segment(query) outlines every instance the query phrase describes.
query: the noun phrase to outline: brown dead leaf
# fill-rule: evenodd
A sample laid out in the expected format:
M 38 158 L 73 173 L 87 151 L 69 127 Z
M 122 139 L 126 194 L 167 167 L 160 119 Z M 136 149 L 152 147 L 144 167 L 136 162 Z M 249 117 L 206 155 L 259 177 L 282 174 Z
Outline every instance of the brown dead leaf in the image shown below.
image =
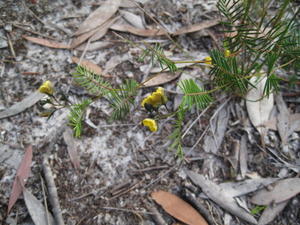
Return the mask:
M 75 34 L 77 36 L 95 29 L 96 28 L 100 26 L 106 21 L 114 15 L 118 9 L 120 5 L 120 0 L 116 0 L 112 1 L 107 0 L 97 9 L 89 15 L 85 21 L 81 24 Z
M 168 32 L 160 28 L 158 29 L 143 29 L 137 28 L 123 22 L 119 21 L 120 22 L 113 24 L 110 28 L 114 30 L 123 32 L 127 32 L 140 36 L 148 37 L 166 35 L 167 33 Z M 192 25 L 191 26 L 183 27 L 172 33 L 169 34 L 173 35 L 179 35 L 187 33 L 195 32 L 203 29 L 211 27 L 219 23 L 219 21 L 217 20 L 208 20 L 210 21 L 205 21 L 201 23 Z
M 217 25 L 219 22 L 219 20 L 215 19 L 212 20 L 204 21 L 200 23 L 196 24 L 194 24 L 190 26 L 183 27 L 179 29 L 173 33 L 171 34 L 174 35 L 179 35 L 189 33 L 195 32 L 200 30 L 204 29 Z
M 112 25 L 114 24 L 117 19 L 119 19 L 119 17 L 116 17 L 108 20 L 104 23 L 98 28 L 97 29 L 96 33 L 93 34 L 90 39 L 91 41 L 95 41 L 100 39 L 106 34 L 108 30 L 111 26 Z
M 77 47 L 76 46 L 76 50 L 83 51 L 93 51 L 109 47 L 113 45 L 113 42 L 107 41 L 97 41 L 95 42 L 89 43 L 88 47 L 87 44 L 88 43 L 85 43 Z
M 153 192 L 152 191 L 151 196 L 158 204 L 162 206 L 164 210 L 177 219 L 187 224 L 192 225 L 208 225 L 208 224 L 202 216 L 190 205 L 177 196 L 168 192 L 162 191 L 156 191 L 158 192 Z
M 72 49 L 76 47 L 81 44 L 92 36 L 97 32 L 97 28 L 94 29 L 88 32 L 84 33 L 81 35 L 72 40 L 71 45 L 71 47 Z
M 23 35 L 23 38 L 27 40 L 36 44 L 42 45 L 48 47 L 52 48 L 65 49 L 69 49 L 70 47 L 70 45 L 62 43 L 57 42 L 50 40 L 39 38 L 27 36 Z
M 166 33 L 167 32 L 161 29 L 140 29 L 127 24 L 121 23 L 115 23 L 109 28 L 116 31 L 127 32 L 134 34 L 138 36 L 148 37 L 157 36 L 165 35 Z
M 149 79 L 148 79 L 142 84 L 146 87 L 149 87 L 161 85 L 169 82 L 174 80 L 179 77 L 180 73 L 174 73 L 176 74 L 170 73 L 158 73 L 160 74 L 156 74 Z
M 280 203 L 287 200 L 300 193 L 300 178 L 290 178 L 282 180 L 281 180 L 272 185 L 273 187 L 271 190 L 263 189 L 259 191 L 251 198 L 251 202 L 258 205 L 268 205 L 272 203 Z
M 29 177 L 31 164 L 32 162 L 32 146 L 30 145 L 26 150 L 23 158 L 20 164 L 15 177 L 13 185 L 12 190 L 9 201 L 8 206 L 7 214 L 8 214 L 22 192 L 24 186 L 28 177 Z
M 103 73 L 101 72 L 103 72 L 101 67 L 97 65 L 92 62 L 82 59 L 84 60 L 81 60 L 80 66 L 81 66 L 94 73 L 98 75 L 100 75 L 104 77 L 112 77 L 109 75 L 103 75 Z M 80 60 L 78 57 L 72 57 L 72 59 L 73 63 L 74 63 L 78 64 Z

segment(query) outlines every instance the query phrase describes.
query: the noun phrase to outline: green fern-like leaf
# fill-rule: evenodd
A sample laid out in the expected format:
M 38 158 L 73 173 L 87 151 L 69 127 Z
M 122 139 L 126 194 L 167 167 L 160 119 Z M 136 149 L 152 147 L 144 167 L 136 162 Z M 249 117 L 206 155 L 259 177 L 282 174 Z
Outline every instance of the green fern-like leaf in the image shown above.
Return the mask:
M 110 90 L 112 90 L 111 85 L 107 82 L 103 80 L 100 76 L 92 72 L 81 66 L 77 66 L 76 68 L 76 72 L 72 74 L 75 81 L 81 86 L 87 89 L 90 93 L 98 96 L 102 95 L 103 96 L 109 93 Z
M 151 62 L 153 65 L 157 63 L 163 71 L 164 70 L 167 68 L 172 72 L 178 71 L 177 70 L 176 64 L 173 61 L 166 57 L 161 46 L 157 43 L 153 46 L 155 47 L 149 46 L 148 47 L 148 48 L 144 50 L 142 55 L 139 59 L 143 60 L 147 57 L 150 57 L 151 61 Z
M 186 79 L 188 80 L 182 80 L 179 84 L 180 89 L 181 89 L 184 94 L 183 101 L 182 99 L 182 104 L 183 106 L 187 106 L 189 109 L 195 105 L 197 108 L 202 109 L 206 107 L 212 100 L 212 98 L 206 93 L 204 89 L 200 88 L 195 82 L 195 81 L 191 79 Z
M 82 123 L 84 119 L 84 116 L 86 108 L 91 104 L 92 100 L 88 99 L 87 99 L 85 100 L 84 100 L 80 103 L 72 105 L 70 113 L 68 117 L 69 121 L 69 125 L 73 128 L 75 137 L 80 137 L 82 132 Z
M 179 158 L 183 159 L 184 155 L 182 144 L 182 131 L 183 121 L 185 117 L 185 114 L 187 110 L 183 105 L 180 105 L 178 110 L 176 114 L 177 116 L 174 126 L 173 132 L 171 134 L 168 138 L 172 140 L 172 143 L 169 148 L 172 150 L 174 149 L 176 150 L 176 154 Z
M 112 116 L 111 114 L 111 119 L 115 120 L 124 118 L 130 111 L 130 106 L 134 103 L 134 99 L 137 94 L 137 90 L 138 84 L 136 81 L 132 80 L 126 80 L 125 82 L 120 88 L 115 91 L 110 92 L 109 96 L 109 100 L 113 109 Z
M 278 92 L 279 90 L 279 83 L 280 79 L 274 74 L 271 74 L 271 75 L 267 77 L 266 83 L 263 91 L 264 95 L 268 96 L 273 92 Z

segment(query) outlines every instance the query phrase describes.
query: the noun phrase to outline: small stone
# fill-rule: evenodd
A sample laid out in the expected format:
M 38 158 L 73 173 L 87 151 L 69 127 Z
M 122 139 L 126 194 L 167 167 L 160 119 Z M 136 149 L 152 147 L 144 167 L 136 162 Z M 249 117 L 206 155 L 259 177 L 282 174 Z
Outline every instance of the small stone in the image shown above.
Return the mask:
M 5 31 L 10 32 L 12 32 L 12 25 L 10 24 L 6 24 L 4 27 Z

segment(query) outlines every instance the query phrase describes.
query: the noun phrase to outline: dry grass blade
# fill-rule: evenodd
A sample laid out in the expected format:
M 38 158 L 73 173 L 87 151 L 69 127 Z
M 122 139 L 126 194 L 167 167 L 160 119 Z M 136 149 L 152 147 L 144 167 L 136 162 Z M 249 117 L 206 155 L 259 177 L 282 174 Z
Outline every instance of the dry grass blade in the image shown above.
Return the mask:
M 300 193 L 300 178 L 289 178 L 287 179 L 281 180 L 275 183 L 273 188 L 269 191 L 270 190 L 264 189 L 259 191 L 251 198 L 251 202 L 258 205 L 268 205 L 272 203 L 280 203 L 291 198 L 299 193 Z
M 70 47 L 70 45 L 62 43 L 57 42 L 50 40 L 39 38 L 27 36 L 23 35 L 23 38 L 27 40 L 36 44 L 42 45 L 47 47 L 61 49 L 69 49 Z
M 24 186 L 28 177 L 29 177 L 31 164 L 32 162 L 32 146 L 29 146 L 26 150 L 23 158 L 20 164 L 15 177 L 12 190 L 9 201 L 8 206 L 7 214 L 8 214 L 22 192 Z
M 120 0 L 117 0 L 111 1 L 108 0 L 103 4 L 96 10 L 90 14 L 87 18 L 79 27 L 75 34 L 77 36 L 95 29 L 96 28 L 100 26 L 106 21 L 114 15 L 118 9 L 120 5 Z
M 202 216 L 190 205 L 177 196 L 168 192 L 162 191 L 159 191 L 151 193 L 151 197 L 160 205 L 162 206 L 164 210 L 177 219 L 187 224 L 192 225 L 208 225 L 208 224 Z

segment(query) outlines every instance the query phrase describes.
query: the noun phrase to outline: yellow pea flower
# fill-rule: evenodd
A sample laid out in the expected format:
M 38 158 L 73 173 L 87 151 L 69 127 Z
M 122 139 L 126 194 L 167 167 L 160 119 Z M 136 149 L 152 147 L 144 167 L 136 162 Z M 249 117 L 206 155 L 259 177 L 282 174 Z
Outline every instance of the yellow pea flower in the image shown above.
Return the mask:
M 151 130 L 149 131 L 156 132 L 157 130 L 157 124 L 155 120 L 153 119 L 145 118 L 147 119 L 145 119 L 142 121 L 143 125 L 149 128 Z
M 52 85 L 51 81 L 48 80 L 46 81 L 40 86 L 38 90 L 39 90 L 39 92 L 46 94 L 52 95 L 54 91 L 53 84 Z
M 147 107 L 152 107 L 156 109 L 161 105 L 165 104 L 167 101 L 167 97 L 166 97 L 164 92 L 164 88 L 160 87 L 158 87 L 156 91 L 151 93 L 152 94 L 143 99 L 142 103 L 141 104 L 143 108 L 144 106 L 147 110 Z
M 231 55 L 231 51 L 227 49 L 224 51 L 225 58 L 226 57 L 230 57 Z
M 204 58 L 205 64 L 207 64 L 211 65 L 212 63 L 212 58 L 209 56 L 208 56 Z

